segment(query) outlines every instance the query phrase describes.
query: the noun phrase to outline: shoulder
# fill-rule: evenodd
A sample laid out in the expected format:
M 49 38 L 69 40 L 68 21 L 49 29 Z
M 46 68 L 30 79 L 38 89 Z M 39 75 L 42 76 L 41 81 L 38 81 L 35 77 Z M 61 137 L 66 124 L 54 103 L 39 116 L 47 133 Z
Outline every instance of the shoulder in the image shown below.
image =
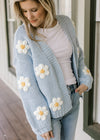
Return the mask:
M 62 19 L 66 19 L 64 18 L 70 19 L 68 16 L 64 15 L 56 15 L 57 18 Z
M 58 20 L 67 21 L 71 22 L 71 21 L 70 17 L 69 17 L 65 15 L 56 15 L 56 17 Z
M 14 50 L 16 54 L 17 57 L 21 59 L 23 56 L 23 58 L 28 56 L 29 54 L 31 57 L 31 52 L 30 48 L 31 48 L 29 44 L 29 40 L 25 30 L 25 28 L 24 24 L 23 24 L 19 26 L 16 31 L 14 35 Z
M 15 37 L 20 36 L 22 36 L 26 34 L 25 27 L 23 23 L 22 25 L 18 26 L 17 30 L 16 30 L 14 35 Z
M 18 42 L 23 42 L 23 43 L 27 42 L 28 38 L 25 28 L 24 24 L 23 24 L 19 26 L 16 31 L 14 35 L 14 42 L 15 46 Z
M 69 17 L 65 15 L 57 15 L 56 18 L 61 24 L 66 24 L 70 27 L 75 29 L 76 27 L 74 21 Z

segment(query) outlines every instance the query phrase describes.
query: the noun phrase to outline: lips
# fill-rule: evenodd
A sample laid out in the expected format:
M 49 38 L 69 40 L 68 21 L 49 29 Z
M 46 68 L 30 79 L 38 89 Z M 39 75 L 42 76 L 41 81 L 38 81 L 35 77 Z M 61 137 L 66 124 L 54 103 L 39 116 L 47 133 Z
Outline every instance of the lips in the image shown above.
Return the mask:
M 31 20 L 30 23 L 33 23 L 37 21 L 38 20 Z

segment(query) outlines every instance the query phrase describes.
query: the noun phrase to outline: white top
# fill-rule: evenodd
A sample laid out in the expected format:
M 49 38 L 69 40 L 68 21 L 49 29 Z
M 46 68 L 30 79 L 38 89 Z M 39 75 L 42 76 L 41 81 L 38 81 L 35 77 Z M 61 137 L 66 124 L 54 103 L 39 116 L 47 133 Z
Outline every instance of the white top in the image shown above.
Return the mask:
M 51 48 L 59 63 L 62 69 L 62 70 L 66 84 L 67 85 L 75 84 L 76 83 L 76 79 L 72 71 L 71 64 L 71 58 L 70 60 L 72 53 L 72 48 L 71 44 L 63 31 L 58 23 L 57 21 L 57 23 L 54 27 L 50 28 L 44 28 L 46 29 L 40 28 L 39 27 L 37 31 L 45 36 L 46 36 L 46 39 L 45 40 L 50 48 Z

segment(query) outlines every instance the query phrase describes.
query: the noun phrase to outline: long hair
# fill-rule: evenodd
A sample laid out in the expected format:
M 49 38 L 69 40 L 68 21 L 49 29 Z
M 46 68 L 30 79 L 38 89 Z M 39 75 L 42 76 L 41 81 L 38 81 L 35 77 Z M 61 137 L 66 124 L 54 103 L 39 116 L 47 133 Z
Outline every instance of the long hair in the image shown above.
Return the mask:
M 16 15 L 16 17 L 20 19 L 25 25 L 25 27 L 28 37 L 32 40 L 37 41 L 35 38 L 36 34 L 39 35 L 37 32 L 37 28 L 32 26 L 28 20 L 23 14 L 19 3 L 22 2 L 27 1 L 25 0 L 14 0 L 13 5 L 14 11 Z M 53 0 L 31 0 L 41 4 L 45 10 L 46 11 L 46 15 L 44 23 L 44 27 L 42 28 L 47 28 L 51 26 L 56 16 L 56 14 L 54 2 Z

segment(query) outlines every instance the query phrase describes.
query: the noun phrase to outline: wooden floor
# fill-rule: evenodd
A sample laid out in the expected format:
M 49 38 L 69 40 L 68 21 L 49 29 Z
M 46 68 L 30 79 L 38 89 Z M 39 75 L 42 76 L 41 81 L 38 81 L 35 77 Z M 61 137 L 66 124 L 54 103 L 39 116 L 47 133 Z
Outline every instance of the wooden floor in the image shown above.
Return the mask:
M 9 89 L 0 79 L 0 140 L 36 140 L 36 138 L 29 125 L 26 119 L 22 104 L 19 98 L 13 93 L 11 89 Z

